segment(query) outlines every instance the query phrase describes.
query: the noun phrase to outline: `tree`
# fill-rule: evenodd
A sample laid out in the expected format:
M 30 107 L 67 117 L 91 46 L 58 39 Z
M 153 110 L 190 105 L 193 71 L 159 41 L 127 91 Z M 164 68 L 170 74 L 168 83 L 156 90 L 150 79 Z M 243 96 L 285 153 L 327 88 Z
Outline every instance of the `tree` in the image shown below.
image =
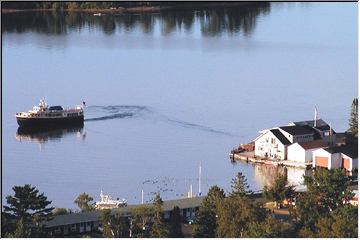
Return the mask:
M 286 175 L 282 174 L 278 174 L 275 180 L 275 182 L 273 186 L 269 188 L 268 186 L 265 186 L 263 190 L 263 194 L 265 198 L 275 201 L 275 203 L 280 202 L 285 199 L 288 199 L 293 197 L 295 192 L 293 186 L 286 186 L 287 184 L 287 179 Z
M 339 206 L 343 205 L 343 202 L 351 200 L 354 195 L 348 188 L 350 185 L 350 178 L 346 174 L 345 169 L 327 169 L 322 168 L 315 170 L 312 176 L 304 176 L 304 183 L 306 184 L 308 193 L 315 193 L 318 197 L 318 204 L 326 208 L 330 211 L 334 210 Z
M 82 212 L 89 212 L 94 210 L 95 209 L 93 201 L 93 198 L 85 192 L 81 194 L 75 199 L 74 203 L 80 208 Z
M 291 224 L 274 218 L 270 215 L 269 214 L 265 220 L 266 221 L 256 222 L 250 223 L 248 230 L 244 233 L 244 236 L 248 238 L 277 238 L 294 237 L 294 233 L 293 233 Z
M 71 213 L 71 209 L 61 208 L 55 208 L 52 212 L 54 216 L 61 215 L 63 215 Z
M 155 211 L 153 206 L 141 205 L 132 209 L 132 215 L 133 217 L 131 226 L 132 236 L 133 237 L 147 238 L 150 237 L 150 229 L 152 228 L 154 215 L 155 215 Z
M 162 208 L 163 202 L 160 196 L 160 194 L 157 194 L 154 199 L 154 211 L 155 209 L 154 220 L 153 225 L 151 231 L 151 237 L 158 238 L 168 237 L 169 236 L 169 232 L 165 223 L 163 222 L 162 217 Z
M 114 213 L 116 214 L 111 214 L 111 210 L 107 209 L 103 210 L 100 216 L 100 220 L 102 224 L 103 228 L 103 236 L 109 238 L 109 237 L 113 237 L 120 238 L 129 237 L 129 233 L 130 225 L 129 219 L 119 212 Z
M 349 131 L 351 135 L 356 138 L 358 137 L 358 98 L 355 98 L 352 103 L 350 116 L 349 123 L 349 128 L 348 133 Z
M 216 224 L 217 207 L 225 197 L 224 190 L 215 185 L 210 188 L 208 193 L 202 202 L 200 207 L 195 217 L 193 232 L 193 236 L 197 238 L 204 237 L 215 238 Z
M 53 208 L 48 206 L 52 202 L 47 200 L 47 198 L 43 193 L 39 194 L 40 191 L 28 184 L 22 186 L 15 186 L 12 188 L 15 192 L 14 196 L 8 195 L 6 199 L 8 206 L 4 206 L 4 210 L 3 215 L 5 220 L 9 220 L 7 222 L 8 226 L 4 226 L 8 231 L 9 236 L 14 237 L 40 237 L 45 235 L 44 231 L 44 227 L 43 223 L 51 218 L 51 212 Z
M 245 177 L 240 171 L 233 180 L 232 178 L 231 185 L 232 191 L 229 197 L 226 198 L 217 205 L 216 237 L 228 237 L 232 238 L 239 237 L 243 237 L 245 232 L 248 231 L 251 224 L 256 222 L 263 221 L 266 216 L 266 211 L 258 204 L 251 200 L 252 195 L 250 195 L 249 186 Z
M 244 237 L 244 233 L 246 233 L 251 225 L 256 222 L 260 222 L 264 220 L 266 216 L 266 210 L 259 205 L 253 202 L 250 198 L 246 198 L 238 196 L 232 196 L 224 199 L 218 207 L 218 216 L 217 221 L 216 236 L 219 237 L 233 238 Z
M 346 205 L 343 207 L 337 208 L 335 211 L 331 212 L 330 216 L 321 218 L 316 224 L 316 237 L 325 238 L 358 238 L 358 208 L 351 205 Z
M 171 216 L 170 225 L 170 230 L 169 237 L 172 238 L 179 238 L 183 237 L 181 225 L 182 219 L 180 213 L 180 208 L 177 206 L 176 205 L 173 209 Z
M 316 237 L 319 231 L 319 228 L 322 224 L 326 224 L 326 227 L 330 228 L 329 222 L 333 220 L 332 218 L 342 217 L 344 215 L 333 215 L 338 211 L 349 206 L 349 200 L 353 198 L 353 193 L 347 189 L 350 184 L 350 178 L 345 173 L 344 169 L 316 169 L 311 176 L 304 176 L 304 182 L 307 188 L 307 191 L 299 196 L 296 207 L 292 214 L 294 220 L 297 228 L 298 236 L 303 237 Z M 324 235 L 325 230 L 320 231 Z
M 235 178 L 233 178 L 231 182 L 231 186 L 232 192 L 231 190 L 230 196 L 238 196 L 243 197 L 247 195 L 252 193 L 249 189 L 249 185 L 247 184 L 247 180 L 245 176 L 240 172 L 238 172 Z

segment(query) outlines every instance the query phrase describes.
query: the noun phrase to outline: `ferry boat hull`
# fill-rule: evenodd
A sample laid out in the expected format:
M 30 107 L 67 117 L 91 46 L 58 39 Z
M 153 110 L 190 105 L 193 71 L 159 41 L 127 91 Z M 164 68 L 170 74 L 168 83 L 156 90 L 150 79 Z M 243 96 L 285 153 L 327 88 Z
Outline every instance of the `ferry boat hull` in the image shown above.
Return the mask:
M 20 117 L 16 117 L 18 125 L 21 127 L 28 128 L 47 128 L 51 127 L 68 126 L 83 126 L 84 124 L 84 116 L 82 115 L 80 116 L 69 117 L 49 118 L 28 118 L 24 117 L 24 118 Z

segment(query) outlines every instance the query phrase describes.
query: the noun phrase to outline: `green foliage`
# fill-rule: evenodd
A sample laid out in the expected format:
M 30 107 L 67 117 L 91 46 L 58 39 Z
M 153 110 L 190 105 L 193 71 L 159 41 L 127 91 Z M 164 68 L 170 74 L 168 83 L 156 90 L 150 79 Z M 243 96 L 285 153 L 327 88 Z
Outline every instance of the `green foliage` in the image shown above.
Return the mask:
M 182 230 L 181 226 L 182 220 L 180 213 L 180 208 L 177 206 L 176 205 L 173 209 L 170 221 L 170 226 L 169 237 L 174 238 L 179 238 L 183 237 Z
M 321 218 L 316 224 L 316 237 L 325 238 L 358 238 L 358 208 L 351 205 L 347 205 L 336 209 L 335 211 L 331 212 L 330 216 Z
M 358 136 L 358 98 L 355 98 L 352 103 L 350 116 L 349 123 L 349 128 L 348 132 L 354 137 L 357 138 Z
M 106 209 L 102 211 L 100 218 L 103 228 L 103 236 L 107 238 L 114 237 L 118 238 L 129 237 L 130 222 L 129 219 L 119 212 L 115 213 L 116 214 L 111 214 L 111 210 Z
M 238 172 L 235 178 L 233 178 L 231 182 L 231 186 L 232 192 L 231 190 L 230 196 L 238 196 L 242 197 L 247 195 L 251 193 L 251 192 L 249 189 L 249 185 L 247 184 L 247 180 L 245 176 L 240 172 Z
M 62 208 L 55 208 L 52 212 L 52 213 L 54 216 L 61 215 L 70 214 L 71 212 L 71 210 L 70 209 Z
M 291 224 L 288 222 L 284 222 L 280 220 L 276 219 L 269 215 L 268 215 L 266 219 L 263 221 L 250 223 L 249 227 L 248 228 L 246 232 L 245 230 L 244 236 L 250 238 L 277 238 L 294 237 L 293 234 L 294 234 L 292 228 Z
M 151 231 L 151 237 L 158 238 L 162 238 L 167 237 L 169 236 L 169 232 L 166 225 L 163 220 L 162 217 L 162 208 L 163 202 L 159 194 L 158 193 L 155 197 L 154 202 L 154 210 L 155 208 L 154 220 L 153 225 Z
M 196 215 L 194 224 L 193 233 L 193 237 L 206 237 L 213 238 L 215 237 L 216 223 L 217 207 L 225 197 L 224 190 L 216 186 L 212 186 L 209 190 L 208 194 L 204 199 Z
M 286 175 L 280 174 L 278 174 L 275 180 L 275 182 L 273 186 L 269 188 L 270 187 L 265 186 L 263 190 L 263 194 L 265 198 L 278 202 L 283 200 L 288 199 L 293 197 L 295 192 L 293 186 L 287 186 L 287 179 Z
M 354 195 L 347 189 L 350 184 L 350 178 L 346 176 L 344 170 L 340 169 L 316 169 L 311 176 L 305 176 L 304 181 L 307 187 L 307 192 L 303 193 L 298 199 L 296 208 L 292 215 L 296 224 L 299 237 L 319 237 L 348 236 L 345 234 L 351 234 L 352 231 L 345 233 L 345 226 L 351 226 L 353 221 L 345 217 L 346 214 L 350 215 L 352 207 L 351 207 L 348 202 Z
M 216 237 L 228 237 L 232 238 L 239 237 L 243 237 L 245 233 L 249 228 L 251 224 L 256 222 L 263 221 L 266 216 L 266 210 L 261 207 L 260 205 L 253 202 L 251 196 L 251 191 L 249 191 L 249 186 L 245 177 L 240 171 L 236 176 L 231 182 L 231 186 L 232 190 L 229 197 L 226 198 L 217 205 Z
M 132 237 L 137 237 L 141 238 L 150 237 L 150 230 L 152 226 L 155 213 L 155 210 L 153 206 L 140 205 L 133 209 L 132 212 L 133 217 L 132 224 Z
M 249 230 L 251 224 L 265 220 L 266 215 L 266 211 L 257 204 L 253 203 L 252 199 L 237 196 L 231 197 L 225 198 L 222 202 L 218 207 L 218 216 L 217 221 L 216 236 L 221 237 L 232 238 L 243 237 L 245 232 Z
M 337 207 L 342 205 L 344 200 L 348 201 L 352 198 L 354 194 L 349 191 L 348 188 L 350 184 L 350 178 L 346 174 L 344 169 L 331 169 L 331 170 L 320 168 L 314 171 L 313 176 L 304 176 L 304 182 L 307 187 L 307 192 L 311 194 L 312 193 L 318 196 L 317 200 L 319 205 L 326 208 L 330 211 L 331 210 L 335 210 Z
M 22 186 L 14 186 L 13 189 L 15 193 L 14 196 L 9 195 L 6 198 L 8 206 L 4 206 L 4 210 L 2 214 L 2 220 L 5 220 L 5 226 L 2 222 L 2 229 L 5 230 L 5 234 L 12 237 L 40 237 L 45 236 L 43 222 L 50 219 L 52 215 L 51 212 L 53 208 L 47 206 L 52 202 L 47 200 L 47 198 L 43 193 L 39 194 L 39 191 L 34 187 L 28 184 Z
M 94 210 L 95 209 L 93 201 L 93 198 L 85 192 L 81 194 L 75 199 L 74 203 L 80 208 L 82 212 L 89 212 Z

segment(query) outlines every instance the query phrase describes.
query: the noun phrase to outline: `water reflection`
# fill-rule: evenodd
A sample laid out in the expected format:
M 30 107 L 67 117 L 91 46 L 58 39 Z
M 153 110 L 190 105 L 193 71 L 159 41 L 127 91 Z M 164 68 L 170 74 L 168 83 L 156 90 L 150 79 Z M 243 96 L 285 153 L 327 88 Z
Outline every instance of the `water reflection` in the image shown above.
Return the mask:
M 156 24 L 159 23 L 163 36 L 182 29 L 189 33 L 195 23 L 200 23 L 201 32 L 203 36 L 218 36 L 224 34 L 232 34 L 241 32 L 246 36 L 251 34 L 256 25 L 257 18 L 262 14 L 268 14 L 270 11 L 270 3 L 254 3 L 247 6 L 238 6 L 210 9 L 171 11 L 163 11 L 159 13 L 129 14 L 107 14 L 100 16 L 95 16 L 89 13 L 83 13 L 67 12 L 63 13 L 57 12 L 33 12 L 11 13 L 2 15 L 2 32 L 15 32 L 20 33 L 30 31 L 47 34 L 65 34 L 69 31 L 78 31 L 84 28 L 89 28 L 100 27 L 105 34 L 112 34 L 118 29 L 128 32 L 138 28 L 144 33 L 149 34 L 153 32 Z
M 38 143 L 42 145 L 43 144 L 49 141 L 58 141 L 62 138 L 68 135 L 74 135 L 78 138 L 82 140 L 85 140 L 86 136 L 86 132 L 83 131 L 83 126 L 77 126 L 75 127 L 61 127 L 50 129 L 42 129 L 40 128 L 32 129 L 21 127 L 18 128 L 15 136 L 16 140 L 21 141 L 28 141 Z
M 276 166 L 261 164 L 263 165 L 256 164 L 254 165 L 255 181 L 261 186 L 272 186 L 274 185 L 277 174 L 285 174 L 287 177 L 287 181 L 289 185 L 293 185 L 298 187 L 295 189 L 299 189 L 302 187 L 303 183 L 304 180 L 303 175 L 308 175 L 312 171 L 298 168 L 280 166 Z

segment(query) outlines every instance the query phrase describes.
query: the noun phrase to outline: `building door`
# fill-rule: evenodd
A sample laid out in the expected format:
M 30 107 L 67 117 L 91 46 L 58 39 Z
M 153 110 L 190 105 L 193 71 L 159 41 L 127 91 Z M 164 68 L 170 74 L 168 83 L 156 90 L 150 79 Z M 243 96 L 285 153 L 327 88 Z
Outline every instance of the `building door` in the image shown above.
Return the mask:
M 349 171 L 350 169 L 350 159 L 342 158 L 342 167 Z
M 316 156 L 315 159 L 316 167 L 323 167 L 328 168 L 328 158 L 326 157 L 320 157 Z

